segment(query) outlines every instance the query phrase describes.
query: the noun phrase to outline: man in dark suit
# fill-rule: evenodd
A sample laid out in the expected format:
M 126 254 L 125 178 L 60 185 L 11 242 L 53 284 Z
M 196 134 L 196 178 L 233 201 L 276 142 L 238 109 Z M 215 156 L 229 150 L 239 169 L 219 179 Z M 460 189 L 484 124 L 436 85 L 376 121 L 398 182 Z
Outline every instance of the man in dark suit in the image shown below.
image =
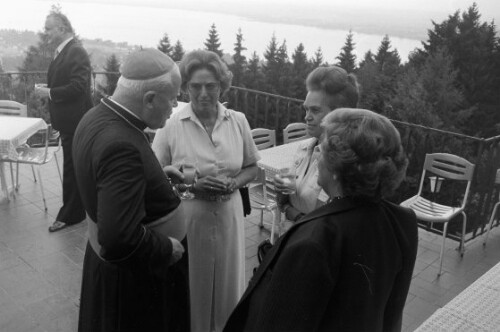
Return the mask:
M 92 107 L 90 90 L 91 70 L 89 56 L 81 44 L 74 36 L 74 32 L 70 22 L 65 15 L 57 11 L 53 11 L 46 17 L 45 31 L 48 36 L 49 42 L 57 46 L 54 58 L 48 69 L 47 87 L 37 86 L 34 91 L 42 98 L 48 98 L 52 127 L 60 132 L 61 142 L 64 156 L 63 179 L 63 204 L 53 224 L 49 228 L 50 232 L 58 231 L 68 226 L 76 224 L 84 220 L 86 215 L 78 190 L 75 178 L 72 155 L 72 149 L 73 135 L 80 120 L 88 109 Z

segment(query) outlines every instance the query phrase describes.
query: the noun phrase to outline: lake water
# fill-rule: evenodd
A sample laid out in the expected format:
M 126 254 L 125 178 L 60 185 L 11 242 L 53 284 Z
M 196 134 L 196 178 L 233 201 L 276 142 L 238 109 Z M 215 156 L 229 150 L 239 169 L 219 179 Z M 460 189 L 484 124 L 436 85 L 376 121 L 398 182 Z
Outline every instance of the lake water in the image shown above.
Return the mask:
M 322 29 L 295 25 L 264 23 L 250 20 L 236 16 L 162 8 L 157 8 L 90 3 L 72 3 L 64 2 L 61 10 L 69 17 L 77 33 L 84 38 L 98 38 L 119 42 L 124 41 L 146 47 L 155 47 L 164 33 L 168 33 L 172 44 L 179 39 L 186 50 L 203 48 L 211 25 L 215 23 L 220 36 L 221 48 L 228 53 L 232 53 L 238 28 L 242 29 L 244 40 L 243 44 L 248 50 L 244 53 L 248 58 L 255 50 L 261 59 L 274 32 L 279 44 L 286 39 L 289 57 L 301 41 L 304 45 L 308 56 L 312 57 L 317 48 L 321 46 L 325 62 L 336 63 L 335 59 L 344 44 L 348 31 Z M 52 2 L 31 0 L 14 1 L 2 6 L 2 18 L 0 28 L 40 31 L 43 27 L 45 18 L 49 11 Z M 383 36 L 358 33 L 354 32 L 355 51 L 360 61 L 366 51 L 376 52 Z M 397 49 L 403 61 L 407 61 L 408 54 L 417 47 L 421 47 L 421 41 L 390 36 L 392 47 Z

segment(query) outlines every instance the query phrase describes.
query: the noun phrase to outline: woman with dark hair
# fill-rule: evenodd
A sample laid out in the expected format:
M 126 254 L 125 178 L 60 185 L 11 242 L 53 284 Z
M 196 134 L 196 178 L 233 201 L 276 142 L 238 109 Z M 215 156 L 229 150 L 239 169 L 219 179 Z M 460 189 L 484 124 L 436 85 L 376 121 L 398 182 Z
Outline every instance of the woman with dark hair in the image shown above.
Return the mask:
M 153 142 L 153 148 L 162 166 L 179 167 L 187 160 L 195 161 L 198 172 L 198 178 L 192 188 L 194 199 L 183 199 L 180 208 L 187 225 L 191 311 L 191 332 L 221 331 L 227 319 L 243 293 L 245 286 L 245 249 L 244 222 L 242 201 L 238 189 L 254 179 L 257 173 L 257 162 L 260 157 L 252 138 L 249 125 L 243 113 L 227 109 L 219 102 L 219 97 L 230 88 L 232 75 L 218 55 L 211 51 L 198 50 L 186 54 L 180 64 L 182 82 L 181 89 L 189 94 L 190 102 L 170 118 L 163 129 L 158 131 Z M 176 174 L 170 167 L 169 174 Z
M 280 196 L 280 210 L 285 213 L 286 219 L 293 222 L 298 221 L 301 217 L 315 209 L 321 201 L 327 199 L 317 182 L 318 171 L 317 162 L 319 154 L 319 140 L 322 132 L 320 124 L 325 115 L 339 107 L 356 107 L 358 102 L 359 94 L 358 84 L 355 76 L 336 66 L 326 66 L 317 68 L 310 73 L 305 81 L 308 92 L 303 106 L 305 111 L 305 121 L 307 125 L 307 133 L 311 138 L 301 142 L 294 159 L 296 171 L 296 185 L 295 194 Z M 276 178 L 276 185 L 279 190 L 287 189 L 280 178 Z
M 418 234 L 415 214 L 410 210 L 391 203 L 386 200 L 399 185 L 405 175 L 408 162 L 401 145 L 399 133 L 388 119 L 371 111 L 359 109 L 338 109 L 323 118 L 324 134 L 318 166 L 318 183 L 330 198 L 328 203 L 308 214 L 281 237 L 265 258 L 252 279 L 245 293 L 229 319 L 224 331 L 400 331 L 404 305 L 410 284 L 417 251 Z

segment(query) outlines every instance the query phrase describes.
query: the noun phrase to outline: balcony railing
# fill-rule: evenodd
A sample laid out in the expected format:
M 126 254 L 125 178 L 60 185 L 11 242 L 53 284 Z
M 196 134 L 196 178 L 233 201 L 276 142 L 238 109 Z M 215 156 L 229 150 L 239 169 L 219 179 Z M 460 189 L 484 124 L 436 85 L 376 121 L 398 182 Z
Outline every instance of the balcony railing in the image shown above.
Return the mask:
M 494 204 L 498 198 L 499 188 L 495 187 L 494 181 L 497 168 L 500 168 L 500 136 L 488 138 L 480 138 L 399 121 L 392 121 L 400 132 L 404 148 L 410 161 L 406 179 L 392 200 L 397 203 L 415 194 L 417 190 L 426 153 L 443 152 L 455 154 L 463 157 L 476 165 L 473 183 L 466 210 L 468 218 L 466 241 L 476 238 L 484 232 Z M 288 123 L 303 121 L 302 100 L 291 98 L 239 87 L 232 87 L 221 100 L 228 103 L 228 107 L 245 113 L 252 128 L 262 127 L 276 130 L 278 143 L 282 143 L 282 131 Z M 50 122 L 45 106 L 33 93 L 34 84 L 46 82 L 46 72 L 17 72 L 15 73 L 0 73 L 0 99 L 10 99 L 28 104 L 28 115 L 41 117 Z M 439 201 L 446 204 L 456 203 L 462 197 L 456 197 L 456 193 L 461 192 L 457 184 L 450 185 L 443 183 L 440 193 L 430 193 L 430 187 L 426 195 L 432 195 Z M 94 72 L 92 86 L 95 103 L 103 92 L 101 86 L 107 76 L 118 73 Z M 449 238 L 459 241 L 461 230 L 461 219 L 449 225 Z M 422 223 L 420 226 L 437 233 L 441 232 L 441 225 Z M 182 95 L 179 100 L 188 101 L 188 96 Z

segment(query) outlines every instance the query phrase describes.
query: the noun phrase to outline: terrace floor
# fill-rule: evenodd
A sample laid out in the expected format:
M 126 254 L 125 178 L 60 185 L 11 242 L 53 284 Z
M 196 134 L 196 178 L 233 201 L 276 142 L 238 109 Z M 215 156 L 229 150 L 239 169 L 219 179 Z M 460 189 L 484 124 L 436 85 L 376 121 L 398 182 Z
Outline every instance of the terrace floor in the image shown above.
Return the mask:
M 0 203 L 0 331 L 18 332 L 31 331 L 62 332 L 77 331 L 78 308 L 82 266 L 84 254 L 86 225 L 85 223 L 54 233 L 49 233 L 47 229 L 54 219 L 60 206 L 61 198 L 61 185 L 54 161 L 42 167 L 42 173 L 49 212 L 44 212 L 38 183 L 33 182 L 30 166 L 20 166 L 20 188 L 15 198 L 8 202 Z M 497 227 L 491 232 L 487 248 L 483 249 L 481 241 L 477 239 L 467 244 L 465 256 L 462 260 L 456 250 L 457 242 L 448 240 L 446 249 L 442 276 L 437 278 L 439 260 L 440 236 L 419 230 L 419 249 L 413 278 L 404 313 L 403 331 L 413 331 L 437 309 L 444 305 L 494 265 L 500 261 L 500 231 Z M 258 228 L 259 212 L 254 212 L 246 221 L 246 247 L 247 281 L 257 263 L 256 253 L 258 243 L 269 236 L 267 231 Z M 265 215 L 269 220 L 271 215 Z

